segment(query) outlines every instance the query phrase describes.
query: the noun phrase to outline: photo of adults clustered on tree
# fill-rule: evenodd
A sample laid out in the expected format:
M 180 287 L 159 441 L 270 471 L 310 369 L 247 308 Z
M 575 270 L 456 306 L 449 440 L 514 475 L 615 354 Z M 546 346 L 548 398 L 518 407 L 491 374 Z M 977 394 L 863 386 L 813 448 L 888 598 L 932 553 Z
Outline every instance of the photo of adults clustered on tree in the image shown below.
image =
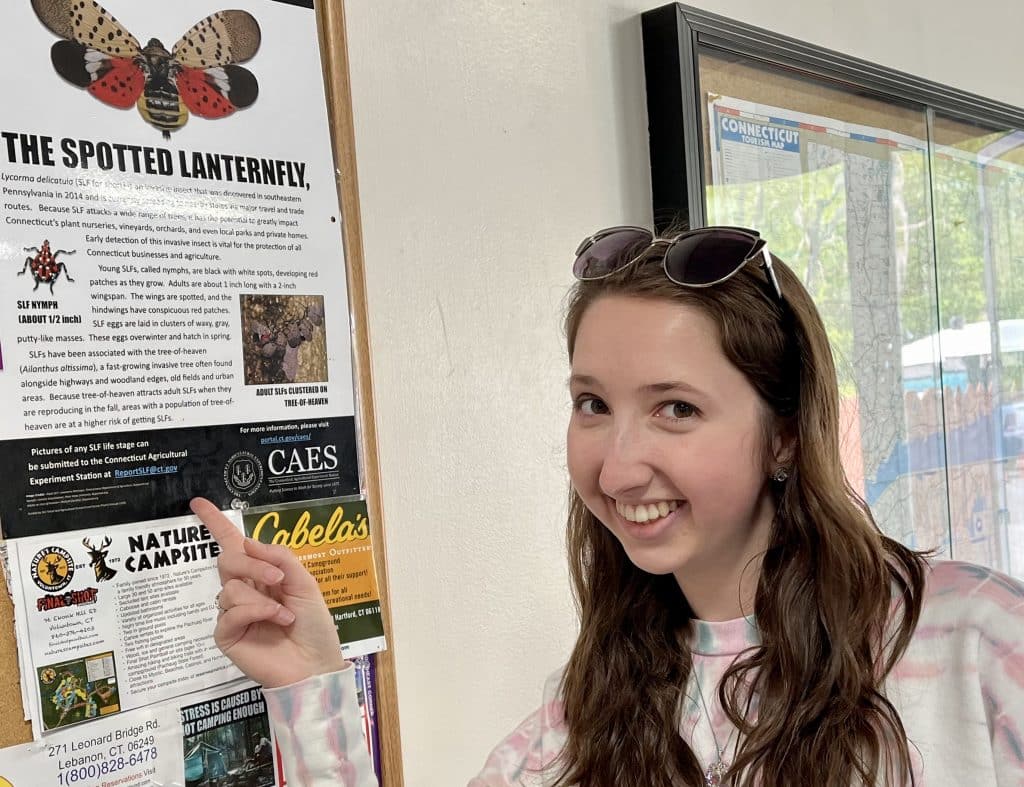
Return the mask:
M 246 385 L 326 382 L 328 378 L 323 296 L 287 295 L 242 295 L 241 300 L 243 331 L 243 355 Z

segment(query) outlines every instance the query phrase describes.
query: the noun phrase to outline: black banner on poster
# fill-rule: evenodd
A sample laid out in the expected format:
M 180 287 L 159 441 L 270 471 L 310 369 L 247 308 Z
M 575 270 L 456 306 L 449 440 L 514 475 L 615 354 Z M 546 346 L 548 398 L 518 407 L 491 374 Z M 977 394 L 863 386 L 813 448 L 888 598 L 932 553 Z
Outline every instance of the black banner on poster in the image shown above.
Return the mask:
M 15 440 L 0 445 L 0 525 L 6 538 L 55 533 L 188 514 L 188 501 L 196 495 L 207 497 L 222 508 L 281 504 L 285 502 L 359 494 L 354 417 L 345 416 L 286 421 L 251 423 Z

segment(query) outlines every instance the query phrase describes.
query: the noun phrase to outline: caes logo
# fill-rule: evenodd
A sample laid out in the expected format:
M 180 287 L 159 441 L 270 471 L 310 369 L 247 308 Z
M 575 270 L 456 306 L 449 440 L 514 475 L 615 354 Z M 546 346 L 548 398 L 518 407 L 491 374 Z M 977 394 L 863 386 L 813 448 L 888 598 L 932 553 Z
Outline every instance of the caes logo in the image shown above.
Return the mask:
M 276 476 L 312 473 L 335 470 L 338 466 L 337 448 L 333 443 L 322 446 L 310 446 L 288 450 L 278 449 L 272 450 L 268 456 L 268 468 L 271 475 Z
M 219 119 L 254 103 L 258 94 L 257 77 L 236 63 L 253 58 L 261 43 L 261 29 L 253 16 L 239 9 L 215 12 L 189 29 L 169 52 L 157 38 L 151 38 L 145 47 L 107 11 L 91 0 L 32 0 L 32 6 L 43 25 L 63 39 L 51 47 L 51 61 L 60 76 L 111 106 L 124 110 L 136 105 L 144 120 L 163 132 L 164 139 L 185 124 L 190 112 L 206 119 Z
M 75 251 L 58 250 L 52 252 L 48 240 L 43 240 L 42 248 L 30 247 L 23 249 L 28 252 L 35 252 L 34 256 L 26 258 L 22 271 L 17 274 L 22 275 L 29 270 L 35 282 L 34 292 L 40 284 L 48 284 L 52 294 L 55 283 L 62 273 L 68 282 L 74 282 L 67 270 L 65 263 L 56 259 L 60 255 L 72 255 Z
M 239 451 L 230 458 L 225 467 L 224 474 L 224 481 L 227 488 L 232 494 L 241 497 L 247 497 L 255 493 L 263 482 L 263 469 L 258 457 L 247 451 Z
M 74 564 L 72 555 L 67 551 L 59 547 L 48 547 L 39 551 L 34 557 L 31 563 L 31 573 L 33 581 L 41 589 L 48 592 L 60 591 L 70 583 L 74 574 Z

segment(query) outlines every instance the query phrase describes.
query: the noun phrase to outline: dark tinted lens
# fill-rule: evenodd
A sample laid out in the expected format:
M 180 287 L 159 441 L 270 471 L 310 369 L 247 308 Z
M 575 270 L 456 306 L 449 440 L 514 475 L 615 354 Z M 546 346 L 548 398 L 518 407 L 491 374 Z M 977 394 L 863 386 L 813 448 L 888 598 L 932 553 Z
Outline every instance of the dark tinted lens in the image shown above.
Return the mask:
M 581 279 L 601 278 L 608 275 L 632 260 L 638 252 L 652 241 L 651 232 L 641 229 L 625 228 L 612 231 L 584 248 L 574 262 L 573 271 L 575 277 Z
M 740 268 L 756 244 L 757 239 L 743 233 L 729 230 L 715 230 L 704 233 L 697 232 L 680 238 L 668 250 L 665 257 L 665 269 L 669 276 L 678 283 L 693 285 L 705 285 L 714 283 L 730 276 Z

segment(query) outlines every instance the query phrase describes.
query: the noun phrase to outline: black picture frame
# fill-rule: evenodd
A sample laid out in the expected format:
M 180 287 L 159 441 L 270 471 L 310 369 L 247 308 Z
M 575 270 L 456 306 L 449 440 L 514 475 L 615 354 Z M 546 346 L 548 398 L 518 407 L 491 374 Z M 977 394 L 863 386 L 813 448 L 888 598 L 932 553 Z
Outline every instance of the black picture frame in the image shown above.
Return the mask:
M 788 70 L 877 98 L 988 125 L 1024 128 L 1024 110 L 1016 107 L 727 18 L 676 2 L 641 14 L 649 128 L 653 213 L 657 230 L 684 222 L 691 228 L 706 226 L 705 182 L 705 144 L 701 122 L 699 53 L 702 47 L 749 58 L 753 62 Z

